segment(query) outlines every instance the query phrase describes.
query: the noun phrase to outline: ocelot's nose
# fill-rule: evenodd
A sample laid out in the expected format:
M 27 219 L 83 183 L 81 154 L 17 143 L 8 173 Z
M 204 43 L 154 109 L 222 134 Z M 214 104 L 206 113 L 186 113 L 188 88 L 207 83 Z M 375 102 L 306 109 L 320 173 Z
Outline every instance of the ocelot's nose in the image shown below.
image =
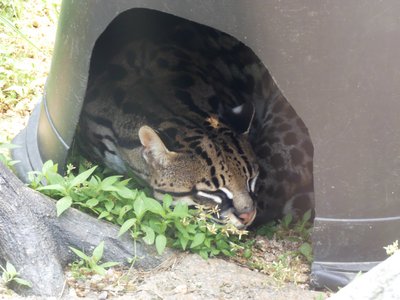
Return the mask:
M 254 220 L 256 215 L 256 209 L 253 210 L 249 212 L 239 214 L 238 216 L 242 223 L 247 226 L 251 224 Z

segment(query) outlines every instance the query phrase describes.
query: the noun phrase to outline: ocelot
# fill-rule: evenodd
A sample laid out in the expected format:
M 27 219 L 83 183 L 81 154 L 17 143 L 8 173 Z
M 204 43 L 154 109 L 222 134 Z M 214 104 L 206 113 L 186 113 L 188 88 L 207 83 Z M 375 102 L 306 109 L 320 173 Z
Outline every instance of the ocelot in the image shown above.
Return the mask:
M 152 188 L 155 198 L 160 199 L 164 193 L 171 194 L 176 201 L 183 201 L 191 205 L 199 204 L 219 208 L 221 221 L 227 221 L 240 228 L 278 218 L 287 213 L 298 215 L 313 207 L 312 174 L 312 159 L 313 149 L 306 127 L 280 92 L 266 69 L 251 50 L 233 37 L 205 26 L 183 20 L 163 30 L 163 35 L 137 38 L 125 44 L 109 62 L 102 73 L 90 77 L 80 122 L 80 143 L 85 153 L 118 172 L 127 173 L 132 172 L 143 180 Z

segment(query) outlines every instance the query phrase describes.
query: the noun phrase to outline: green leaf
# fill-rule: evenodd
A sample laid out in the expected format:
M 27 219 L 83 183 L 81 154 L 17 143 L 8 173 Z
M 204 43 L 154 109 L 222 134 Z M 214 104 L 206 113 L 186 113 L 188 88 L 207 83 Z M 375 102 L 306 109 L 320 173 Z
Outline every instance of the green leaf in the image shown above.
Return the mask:
M 273 221 L 271 222 L 269 222 L 259 227 L 256 231 L 257 235 L 260 235 L 265 236 L 269 239 L 272 239 L 277 230 L 277 226 L 275 222 Z
M 225 249 L 221 249 L 221 251 L 224 255 L 229 257 L 233 255 L 229 250 Z
M 89 199 L 88 202 L 87 200 L 85 204 L 89 207 L 93 207 L 97 205 L 98 205 L 99 202 L 98 199 L 94 198 Z
M 128 211 L 132 210 L 133 207 L 130 205 L 126 205 L 122 207 L 119 212 L 119 218 L 123 218 L 123 217 Z
M 160 255 L 164 252 L 167 242 L 167 240 L 165 236 L 160 234 L 160 235 L 157 236 L 155 240 L 155 243 L 158 254 Z
M 151 228 L 157 233 L 160 234 L 164 234 L 168 226 L 166 221 L 165 223 L 165 220 L 161 220 L 158 218 L 150 218 L 148 223 Z
M 47 183 L 50 184 L 63 184 L 65 181 L 64 177 L 59 174 L 56 172 L 48 172 L 46 175 Z
M 183 250 L 186 250 L 187 245 L 189 241 L 189 239 L 183 235 L 182 234 L 179 238 L 179 241 L 181 246 Z
M 147 197 L 146 198 L 144 202 L 145 206 L 145 208 L 148 210 L 156 214 L 160 215 L 164 217 L 165 216 L 165 212 L 162 206 L 157 200 Z
M 146 209 L 143 197 L 139 197 L 134 203 L 133 206 L 136 216 L 138 220 L 142 220 L 141 219 L 146 211 Z
M 17 275 L 18 274 L 15 268 L 11 263 L 7 261 L 6 264 L 6 272 L 13 277 Z
M 170 195 L 166 194 L 165 196 L 164 194 L 163 201 L 163 207 L 165 210 L 169 210 L 172 204 L 173 200 L 173 199 Z
M 98 265 L 92 265 L 91 268 L 93 271 L 100 275 L 104 275 L 106 274 L 106 270 L 102 267 Z
M 203 250 L 201 250 L 200 252 L 199 250 L 199 255 L 204 259 L 208 259 L 208 255 L 207 251 Z
M 56 191 L 61 193 L 65 195 L 66 193 L 66 188 L 63 186 L 59 184 L 52 184 L 50 185 L 42 186 L 37 188 L 38 191 Z
M 194 237 L 192 242 L 190 246 L 190 248 L 194 248 L 200 245 L 204 242 L 205 238 L 205 234 L 203 233 L 197 233 Z
M 40 183 L 43 178 L 43 174 L 39 173 L 41 172 L 33 171 L 29 171 L 28 174 L 29 186 L 34 189 L 37 189 L 40 184 Z
M 302 220 L 304 223 L 308 222 L 311 218 L 311 210 L 307 210 L 304 214 L 302 218 Z
M 109 200 L 105 202 L 105 206 L 106 210 L 110 212 L 113 208 L 114 206 L 114 202 L 110 200 Z
M 306 259 L 310 262 L 312 262 L 313 258 L 312 253 L 312 248 L 310 244 L 306 242 L 299 247 L 299 252 L 303 255 L 304 255 Z
M 133 218 L 132 218 L 130 219 L 129 219 L 123 223 L 119 231 L 118 236 L 118 237 L 125 233 L 126 232 L 136 223 L 137 219 Z
M 188 224 L 190 225 L 186 226 L 186 230 L 188 233 L 195 234 L 198 230 L 198 228 L 196 224 Z
M 176 203 L 178 204 L 174 207 L 173 212 L 174 215 L 181 218 L 187 217 L 189 215 L 188 211 L 188 207 L 187 204 L 181 203 Z
M 89 261 L 90 259 L 86 254 L 79 250 L 72 247 L 69 247 L 77 256 L 86 261 Z
M 103 213 L 102 211 L 98 217 L 98 219 L 100 219 L 108 217 L 110 214 L 111 213 L 107 211 L 103 211 Z
M 8 160 L 10 161 L 4 162 L 2 163 L 5 164 L 11 167 L 12 166 L 13 166 L 18 163 L 20 163 L 20 160 Z
M 218 249 L 222 250 L 223 249 L 229 249 L 230 247 L 228 243 L 223 240 L 218 240 L 217 242 L 216 240 L 216 245 Z
M 126 187 L 121 187 L 116 191 L 119 196 L 124 198 L 127 199 L 135 199 L 137 195 L 138 191 L 136 190 L 132 190 Z
M 221 251 L 219 249 L 215 249 L 215 248 L 211 250 L 211 252 L 212 256 L 216 256 L 220 254 Z
M 70 182 L 69 187 L 74 187 L 79 185 L 86 181 L 92 174 L 97 167 L 98 166 L 95 166 L 90 169 L 83 172 L 77 176 Z
M 181 220 L 176 220 L 175 219 L 174 224 L 176 228 L 185 238 L 189 239 L 189 235 L 186 229 L 182 224 L 180 221 Z
M 100 184 L 100 188 L 104 191 L 111 191 L 107 188 L 111 187 L 115 189 L 116 187 L 112 185 L 119 180 L 122 176 L 118 175 L 116 176 L 111 176 L 104 179 Z
M 14 280 L 14 281 L 20 285 L 30 287 L 32 287 L 32 284 L 28 281 L 17 277 L 12 279 Z
M 52 170 L 57 172 L 58 166 L 57 164 L 54 164 L 52 160 L 49 160 L 45 162 L 42 167 L 42 172 L 45 176 L 52 168 Z
M 152 245 L 154 243 L 155 239 L 155 234 L 154 230 L 150 227 L 146 226 L 141 226 L 142 231 L 146 233 L 147 234 L 143 237 L 143 241 L 147 244 Z
M 3 271 L 2 276 L 2 280 L 5 284 L 6 283 L 10 281 L 10 277 L 8 273 Z
M 98 246 L 93 250 L 92 256 L 94 260 L 96 263 L 102 258 L 104 250 L 104 241 L 100 242 Z
M 17 145 L 9 143 L 4 143 L 0 142 L 0 149 L 6 149 L 10 150 L 11 149 L 19 148 L 22 146 L 18 145 Z
M 109 185 L 111 186 L 107 186 L 101 189 L 104 191 L 111 192 L 118 192 L 120 188 L 115 186 Z
M 281 222 L 283 225 L 283 226 L 287 228 L 291 223 L 293 219 L 292 215 L 290 214 L 286 214 L 288 215 L 285 215 L 281 221 Z
M 251 249 L 245 249 L 243 253 L 243 256 L 247 259 L 251 258 L 253 254 Z
M 69 196 L 65 196 L 56 202 L 57 216 L 58 217 L 66 210 L 70 207 L 71 207 L 72 203 L 72 198 Z
M 89 181 L 88 181 L 90 186 L 94 189 L 98 189 L 98 185 L 99 185 L 101 181 L 98 177 L 99 176 L 93 175 L 95 176 L 90 177 Z

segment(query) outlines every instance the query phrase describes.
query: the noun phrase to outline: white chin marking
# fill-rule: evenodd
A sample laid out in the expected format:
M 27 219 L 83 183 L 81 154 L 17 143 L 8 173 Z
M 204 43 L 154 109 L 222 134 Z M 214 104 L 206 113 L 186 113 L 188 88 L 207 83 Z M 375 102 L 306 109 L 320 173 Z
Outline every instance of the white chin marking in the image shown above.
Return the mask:
M 246 226 L 233 214 L 231 209 L 225 211 L 220 215 L 223 217 L 227 220 L 227 222 L 233 225 L 237 228 L 240 229 L 244 229 Z

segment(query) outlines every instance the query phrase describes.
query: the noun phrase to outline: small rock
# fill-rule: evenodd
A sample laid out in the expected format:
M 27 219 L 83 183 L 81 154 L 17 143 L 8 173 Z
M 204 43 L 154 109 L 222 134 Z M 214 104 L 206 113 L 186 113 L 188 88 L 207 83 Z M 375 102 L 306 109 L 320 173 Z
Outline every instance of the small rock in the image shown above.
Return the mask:
M 104 300 L 108 298 L 108 293 L 105 291 L 101 292 L 98 296 L 98 300 Z
M 94 274 L 91 278 L 90 280 L 92 284 L 98 283 L 99 282 L 103 280 L 103 276 L 96 274 Z

